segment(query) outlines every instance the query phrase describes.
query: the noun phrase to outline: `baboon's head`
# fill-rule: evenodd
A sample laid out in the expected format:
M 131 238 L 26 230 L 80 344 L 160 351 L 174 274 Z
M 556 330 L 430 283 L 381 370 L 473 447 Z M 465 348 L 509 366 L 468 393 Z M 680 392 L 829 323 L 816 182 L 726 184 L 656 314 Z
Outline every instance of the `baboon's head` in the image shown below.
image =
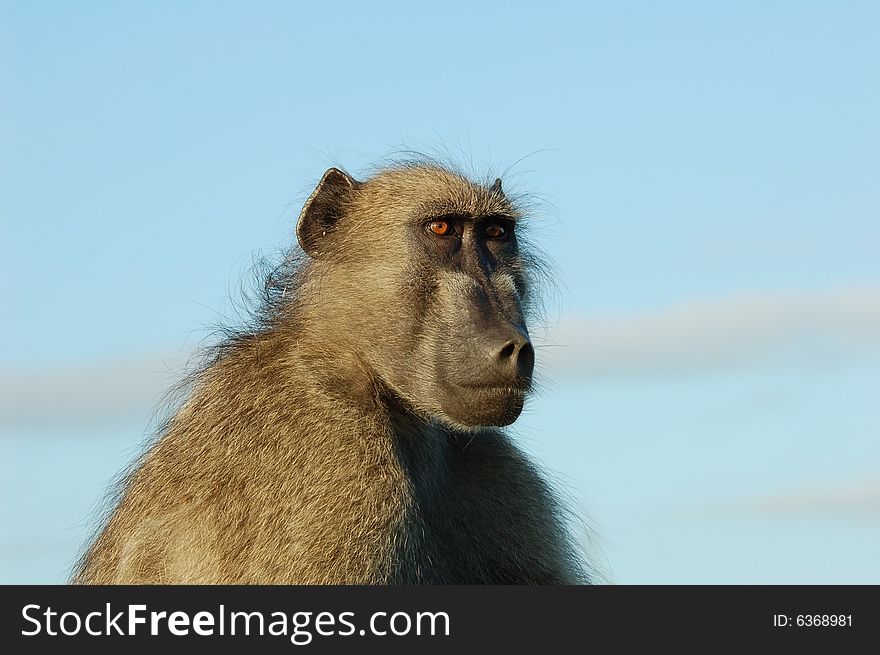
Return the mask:
M 455 173 L 433 165 L 411 165 L 385 170 L 363 183 L 336 169 L 328 170 L 305 205 L 296 228 L 299 243 L 310 258 L 310 296 L 325 333 L 323 347 L 339 350 L 355 371 L 366 372 L 420 412 L 455 426 L 500 426 L 512 423 L 519 415 L 532 380 L 534 356 L 524 318 L 527 273 L 516 241 L 519 213 L 502 190 L 500 179 L 491 185 L 476 184 Z

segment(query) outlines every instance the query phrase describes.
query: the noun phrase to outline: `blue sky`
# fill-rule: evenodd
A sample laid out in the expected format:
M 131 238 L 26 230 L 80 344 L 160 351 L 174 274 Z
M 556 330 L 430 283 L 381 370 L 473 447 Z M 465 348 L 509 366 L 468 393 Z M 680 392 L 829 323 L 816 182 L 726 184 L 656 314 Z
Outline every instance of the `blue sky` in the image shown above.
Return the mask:
M 0 293 L 10 318 L 0 324 L 0 442 L 4 457 L 2 512 L 19 526 L 0 548 L 0 580 L 58 580 L 77 546 L 85 513 L 141 438 L 159 394 L 179 372 L 178 364 L 226 313 L 253 256 L 291 245 L 297 210 L 325 168 L 340 164 L 356 175 L 402 148 L 446 152 L 481 176 L 488 169 L 505 172 L 505 187 L 535 194 L 534 238 L 555 261 L 555 292 L 544 339 L 559 347 L 542 349 L 545 386 L 515 428 L 524 445 L 558 474 L 590 515 L 613 582 L 880 582 L 880 447 L 880 256 L 880 85 L 880 10 L 872 3 L 445 3 L 425 8 L 406 3 L 136 3 L 2 2 L 0 11 Z

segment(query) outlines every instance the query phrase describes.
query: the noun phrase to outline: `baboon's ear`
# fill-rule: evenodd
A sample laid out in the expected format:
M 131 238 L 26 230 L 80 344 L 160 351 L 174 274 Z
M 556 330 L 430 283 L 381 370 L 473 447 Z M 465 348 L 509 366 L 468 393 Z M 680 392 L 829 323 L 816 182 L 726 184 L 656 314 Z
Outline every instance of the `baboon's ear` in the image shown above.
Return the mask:
M 344 202 L 348 195 L 361 184 L 339 168 L 330 168 L 324 174 L 316 188 L 307 200 L 299 216 L 296 231 L 299 243 L 303 250 L 315 259 L 321 257 L 323 237 L 332 232 L 341 215 Z
M 490 193 L 495 194 L 499 194 L 503 193 L 502 188 L 502 182 L 501 178 L 496 178 L 493 184 L 490 189 Z

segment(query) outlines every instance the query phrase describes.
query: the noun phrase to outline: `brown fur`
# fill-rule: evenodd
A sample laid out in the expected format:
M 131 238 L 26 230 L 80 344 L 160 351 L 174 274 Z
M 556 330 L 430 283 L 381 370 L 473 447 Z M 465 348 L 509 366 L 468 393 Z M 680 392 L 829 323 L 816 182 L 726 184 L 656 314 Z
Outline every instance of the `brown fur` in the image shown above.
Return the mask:
M 343 185 L 315 193 L 304 208 L 327 222 L 307 243 L 313 258 L 289 267 L 260 327 L 229 340 L 196 379 L 194 390 L 123 485 L 118 505 L 74 574 L 75 583 L 407 583 L 577 583 L 589 581 L 549 486 L 500 428 L 467 426 L 438 407 L 425 360 L 433 358 L 461 293 L 470 284 L 460 272 L 433 273 L 426 260 L 413 261 L 412 239 L 401 227 L 415 215 L 466 214 L 472 217 L 500 214 L 516 221 L 520 213 L 499 189 L 473 183 L 451 171 L 425 164 L 386 169 L 350 191 Z M 510 291 L 528 307 L 528 259 L 514 252 L 501 255 L 490 277 L 500 299 Z

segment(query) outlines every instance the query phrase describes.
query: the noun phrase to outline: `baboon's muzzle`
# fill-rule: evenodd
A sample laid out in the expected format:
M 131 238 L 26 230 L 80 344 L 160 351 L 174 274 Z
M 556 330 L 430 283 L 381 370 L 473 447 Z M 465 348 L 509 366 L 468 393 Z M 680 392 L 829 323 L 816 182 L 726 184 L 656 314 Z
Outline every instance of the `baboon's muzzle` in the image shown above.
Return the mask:
M 505 390 L 524 392 L 530 388 L 534 365 L 534 350 L 524 325 L 499 325 L 488 331 L 478 335 L 470 341 L 470 352 L 463 353 L 467 359 L 459 368 L 456 384 L 462 387 Z
M 495 321 L 468 335 L 461 334 L 455 341 L 459 345 L 454 356 L 445 360 L 445 380 L 448 391 L 443 409 L 457 420 L 468 425 L 502 426 L 512 423 L 521 413 L 526 394 L 530 390 L 535 360 L 534 350 L 524 323 L 510 324 L 497 316 Z

